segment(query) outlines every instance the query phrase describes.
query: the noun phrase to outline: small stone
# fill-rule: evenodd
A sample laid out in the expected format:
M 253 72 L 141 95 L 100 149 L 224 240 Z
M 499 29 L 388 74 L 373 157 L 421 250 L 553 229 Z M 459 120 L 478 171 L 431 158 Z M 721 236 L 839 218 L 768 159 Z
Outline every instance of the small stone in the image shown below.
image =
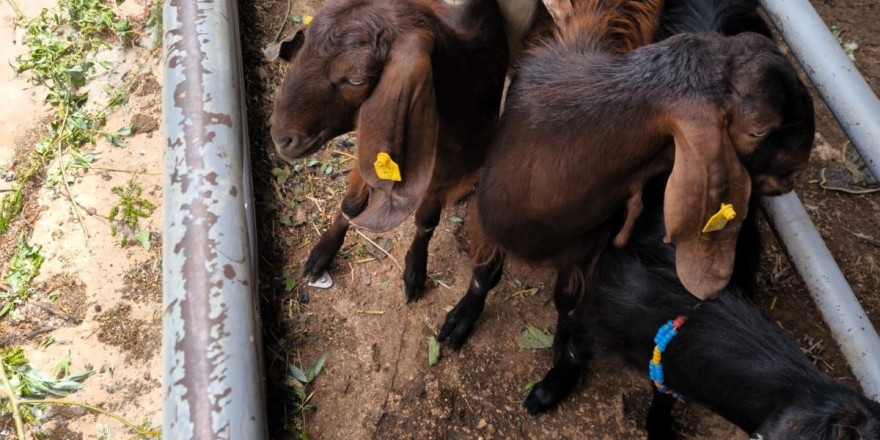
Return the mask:
M 306 289 L 302 289 L 300 292 L 298 299 L 299 303 L 304 304 L 308 304 L 310 299 L 308 291 Z
M 364 284 L 364 285 L 369 286 L 371 285 L 371 277 L 369 273 L 367 272 L 366 268 L 362 267 L 361 270 L 361 277 Z
M 487 425 L 487 421 L 484 419 L 480 419 L 477 424 L 476 427 L 476 429 L 482 429 L 486 427 Z
M 117 386 L 113 381 L 102 384 L 102 388 L 104 388 L 106 392 L 112 394 L 116 392 Z

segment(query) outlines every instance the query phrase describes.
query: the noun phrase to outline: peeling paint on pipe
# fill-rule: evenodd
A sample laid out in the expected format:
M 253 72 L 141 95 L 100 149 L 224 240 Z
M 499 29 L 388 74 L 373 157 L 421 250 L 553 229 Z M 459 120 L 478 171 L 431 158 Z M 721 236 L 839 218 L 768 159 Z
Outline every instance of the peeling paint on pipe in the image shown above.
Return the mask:
M 822 97 L 874 176 L 880 179 L 880 105 L 880 101 L 844 52 L 825 24 L 807 0 L 761 0 L 761 4 Z
M 256 293 L 256 246 L 240 47 L 237 3 L 230 0 L 203 1 L 167 0 L 163 10 L 165 62 L 163 96 L 164 157 L 163 336 L 163 437 L 173 439 L 267 439 L 260 333 Z
M 853 372 L 866 394 L 874 400 L 880 400 L 880 338 L 865 313 L 797 196 L 791 193 L 780 197 L 763 198 L 762 205 L 774 224 L 777 233 L 823 315 Z M 814 9 L 807 0 L 760 0 L 762 6 L 827 105 L 875 177 L 880 176 L 880 102 Z
M 797 196 L 793 192 L 783 196 L 762 198 L 762 205 L 770 217 L 792 261 L 804 280 L 810 293 L 824 317 L 853 372 L 868 397 L 880 401 L 880 338 L 865 313 Z

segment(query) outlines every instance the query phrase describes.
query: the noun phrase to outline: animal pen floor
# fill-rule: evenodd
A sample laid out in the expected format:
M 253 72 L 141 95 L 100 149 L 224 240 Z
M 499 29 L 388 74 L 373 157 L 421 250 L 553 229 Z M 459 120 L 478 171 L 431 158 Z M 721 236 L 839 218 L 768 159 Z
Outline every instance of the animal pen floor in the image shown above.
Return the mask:
M 298 273 L 310 249 L 337 209 L 355 148 L 335 142 L 315 156 L 287 164 L 276 157 L 267 133 L 274 91 L 287 68 L 264 61 L 260 52 L 277 34 L 289 2 L 241 0 L 240 11 L 259 234 L 260 291 L 269 396 L 268 411 L 272 439 L 294 438 L 295 420 L 314 439 L 419 438 L 608 438 L 644 438 L 641 426 L 651 395 L 645 372 L 625 368 L 619 359 L 602 359 L 585 376 L 577 392 L 557 410 L 532 418 L 519 405 L 529 383 L 538 381 L 550 366 L 550 350 L 523 350 L 516 344 L 526 324 L 553 332 L 552 273 L 509 261 L 468 344 L 456 354 L 444 347 L 438 365 L 428 366 L 428 341 L 463 292 L 470 275 L 465 228 L 469 201 L 447 208 L 431 244 L 428 271 L 434 281 L 421 302 L 404 305 L 400 267 L 414 229 L 409 220 L 389 234 L 363 234 L 389 251 L 390 258 L 352 230 L 331 269 L 335 284 L 329 291 L 306 287 Z M 73 371 L 90 365 L 98 371 L 73 398 L 104 407 L 137 422 L 147 417 L 155 426 L 161 419 L 161 365 L 157 338 L 161 331 L 160 206 L 146 222 L 155 239 L 149 252 L 138 246 L 118 247 L 102 215 L 112 201 L 109 189 L 131 177 L 113 171 L 85 170 L 70 188 L 84 213 L 90 240 L 80 240 L 79 223 L 65 198 L 35 184 L 26 194 L 23 214 L 0 239 L 0 273 L 6 273 L 20 232 L 43 245 L 47 262 L 36 285 L 42 295 L 54 294 L 59 298 L 53 307 L 29 306 L 21 323 L 0 317 L 0 348 L 19 344 L 46 371 L 70 349 Z M 818 171 L 844 169 L 846 138 L 818 99 L 817 141 L 810 168 L 799 181 L 797 191 L 873 323 L 880 329 L 880 201 L 878 193 L 859 195 L 819 188 Z M 856 385 L 829 332 L 766 222 L 761 222 L 765 247 L 761 259 L 759 304 L 790 333 L 821 370 L 850 384 Z M 876 92 L 880 92 L 880 5 L 870 0 L 813 0 L 826 23 L 843 29 L 843 42 L 857 41 L 856 65 Z M 122 150 L 99 144 L 105 168 L 145 169 L 137 175 L 146 197 L 159 205 L 162 141 L 145 126 Z M 30 90 L 33 109 L 18 108 L 4 120 L 14 120 L 16 132 L 6 133 L 0 153 L 0 171 L 14 170 L 13 161 L 34 146 L 33 131 L 43 124 L 42 90 Z M 44 427 L 57 439 L 97 438 L 97 424 L 116 426 L 106 438 L 131 438 L 131 434 L 101 415 L 60 407 L 44 417 Z M 729 423 L 692 403 L 677 404 L 677 431 L 692 439 L 748 438 Z M 153 62 L 142 91 L 111 119 L 112 125 L 160 119 L 161 69 Z M 309 387 L 315 409 L 301 412 L 293 403 L 287 365 L 308 367 L 326 352 L 324 368 Z M 320 0 L 291 0 L 290 15 L 312 15 L 324 2 Z M 0 415 L 0 438 L 13 437 L 12 420 L 7 413 Z M 25 88 L 24 81 L 3 83 L 3 96 Z M 12 13 L 4 9 L 2 33 L 12 33 Z M 36 16 L 40 7 L 22 3 L 27 16 Z M 151 1 L 128 0 L 132 7 L 147 8 Z M 44 350 L 39 346 L 50 335 L 57 341 Z M 0 179 L 0 197 L 7 184 Z
M 517 341 L 526 324 L 553 331 L 555 316 L 551 298 L 553 275 L 548 271 L 508 262 L 502 281 L 489 298 L 485 312 L 466 346 L 457 354 L 444 347 L 438 365 L 428 366 L 428 341 L 465 289 L 470 277 L 464 228 L 468 201 L 446 209 L 430 247 L 428 273 L 438 281 L 417 304 L 404 305 L 400 266 L 414 231 L 410 220 L 388 234 L 363 234 L 388 249 L 396 264 L 351 230 L 331 272 L 335 284 L 329 291 L 306 287 L 300 280 L 290 291 L 285 289 L 286 274 L 297 274 L 319 232 L 334 216 L 346 181 L 340 170 L 349 169 L 354 149 L 334 143 L 313 157 L 287 164 L 276 157 L 267 131 L 274 91 L 287 67 L 264 62 L 259 52 L 277 32 L 288 2 L 245 1 L 241 4 L 252 150 L 257 158 L 254 173 L 258 193 L 264 330 L 270 384 L 282 382 L 286 364 L 309 365 L 326 352 L 326 365 L 314 383 L 316 409 L 305 414 L 308 434 L 314 438 L 643 438 L 641 426 L 651 395 L 645 372 L 622 368 L 622 361 L 607 358 L 586 374 L 579 390 L 556 411 L 532 418 L 519 406 L 529 383 L 539 381 L 551 364 L 550 350 L 520 350 Z M 840 167 L 840 151 L 846 139 L 825 107 L 819 104 L 818 137 L 810 171 L 800 179 L 797 190 L 876 327 L 880 322 L 880 255 L 880 197 L 823 190 L 814 181 L 821 167 Z M 853 384 L 848 368 L 798 276 L 763 221 L 765 249 L 761 257 L 760 303 L 783 327 L 791 331 L 803 349 L 830 375 Z M 828 24 L 844 28 L 843 40 L 859 42 L 855 62 L 875 90 L 880 90 L 880 9 L 865 1 L 838 0 L 815 5 Z M 678 429 L 689 439 L 747 438 L 745 434 L 696 404 L 678 404 Z M 281 396 L 272 396 L 269 412 L 274 434 L 281 439 L 284 421 L 297 416 L 295 409 L 283 406 Z M 324 2 L 313 0 L 293 0 L 290 15 L 313 15 Z

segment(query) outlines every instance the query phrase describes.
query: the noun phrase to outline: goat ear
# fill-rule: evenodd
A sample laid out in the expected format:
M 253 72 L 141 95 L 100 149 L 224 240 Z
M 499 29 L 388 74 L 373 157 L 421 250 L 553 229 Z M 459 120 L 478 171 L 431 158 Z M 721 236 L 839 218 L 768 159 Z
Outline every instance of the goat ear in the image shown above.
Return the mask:
M 739 161 L 728 134 L 726 119 L 719 109 L 691 106 L 682 115 L 673 116 L 675 148 L 675 156 L 673 169 L 668 181 L 664 201 L 664 213 L 667 231 L 664 241 L 676 243 L 676 271 L 687 290 L 700 299 L 712 298 L 727 285 L 732 274 L 738 232 L 748 213 L 748 202 L 751 188 L 749 175 Z M 736 216 L 728 220 L 719 220 L 722 203 L 732 205 Z M 715 223 L 707 227 L 711 219 Z M 703 229 L 714 229 L 705 233 Z
M 831 417 L 831 423 L 828 424 L 832 432 L 831 438 L 835 440 L 859 440 L 863 438 L 861 433 L 867 420 L 866 415 L 858 408 L 851 405 L 843 405 L 838 407 Z
M 264 50 L 264 55 L 267 60 L 272 61 L 279 59 L 289 62 L 294 58 L 303 45 L 305 40 L 305 34 L 303 29 L 299 28 L 279 41 L 268 46 Z
M 433 175 L 438 135 L 438 120 L 431 62 L 432 40 L 417 34 L 405 37 L 393 45 L 379 81 L 371 95 L 360 108 L 358 119 L 358 167 L 370 190 L 368 205 L 362 213 L 351 220 L 352 224 L 365 229 L 379 232 L 388 230 L 398 225 L 417 207 L 427 190 Z

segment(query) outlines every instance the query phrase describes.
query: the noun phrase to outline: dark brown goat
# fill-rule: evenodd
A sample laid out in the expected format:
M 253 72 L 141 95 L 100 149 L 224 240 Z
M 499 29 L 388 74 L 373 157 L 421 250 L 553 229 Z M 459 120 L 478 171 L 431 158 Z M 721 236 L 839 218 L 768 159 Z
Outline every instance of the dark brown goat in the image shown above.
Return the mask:
M 754 33 L 725 38 L 716 34 L 681 35 L 616 57 L 609 54 L 593 26 L 564 28 L 559 38 L 538 49 L 520 62 L 517 80 L 511 85 L 505 110 L 477 194 L 480 224 L 489 242 L 529 262 L 551 265 L 573 280 L 586 280 L 607 234 L 617 232 L 615 245 L 623 245 L 641 209 L 641 191 L 647 179 L 671 170 L 665 198 L 666 240 L 676 244 L 676 268 L 683 285 L 698 298 L 710 298 L 726 285 L 732 272 L 738 228 L 747 214 L 750 191 L 770 196 L 791 191 L 793 175 L 807 164 L 814 133 L 812 101 L 793 68 L 770 40 Z M 479 291 L 471 288 L 445 321 L 439 336 L 449 338 L 453 349 L 463 343 L 482 309 L 486 291 L 495 284 L 483 285 Z M 732 204 L 738 215 L 719 230 L 703 233 L 703 227 L 723 203 Z M 610 231 L 607 220 L 620 208 L 626 208 L 626 219 L 620 231 Z M 485 277 L 481 266 L 475 267 L 474 278 L 493 279 Z M 582 20 L 588 24 L 596 14 L 589 11 Z M 572 281 L 568 290 L 580 291 Z
M 371 231 L 385 231 L 397 226 L 415 209 L 416 235 L 406 256 L 405 293 L 408 301 L 420 298 L 424 290 L 428 245 L 444 205 L 472 188 L 474 175 L 482 164 L 497 120 L 508 60 L 504 23 L 495 0 L 470 0 L 463 6 L 452 6 L 442 1 L 418 0 L 340 0 L 329 3 L 317 13 L 308 27 L 288 37 L 278 52 L 291 66 L 279 90 L 272 121 L 272 138 L 280 155 L 289 160 L 313 153 L 333 137 L 351 130 L 357 121 L 358 163 L 349 176 L 349 186 L 337 216 L 310 254 L 303 271 L 314 279 L 324 272 L 342 244 L 350 223 Z M 384 153 L 399 166 L 400 181 L 377 174 L 379 153 Z
M 527 49 L 514 76 L 505 106 L 524 104 L 521 98 L 513 97 L 510 93 L 522 94 L 521 86 L 532 81 L 531 72 L 522 69 L 538 67 L 533 62 L 548 51 L 558 52 L 559 47 L 570 47 L 574 53 L 566 58 L 576 61 L 578 51 L 611 57 L 619 56 L 636 47 L 650 43 L 659 24 L 663 0 L 638 1 L 634 0 L 561 0 L 552 4 L 555 10 L 539 9 L 535 22 L 524 43 Z M 559 221 L 560 232 L 572 227 L 568 219 L 553 213 L 536 220 L 528 210 L 568 203 L 566 185 L 579 183 L 579 174 L 565 164 L 573 157 L 544 147 L 542 138 L 515 139 L 515 133 L 529 132 L 549 137 L 567 138 L 569 133 L 579 133 L 579 121 L 562 124 L 536 126 L 530 121 L 509 117 L 530 110 L 505 108 L 502 121 L 489 153 L 499 158 L 512 149 L 527 144 L 536 149 L 513 168 L 500 169 L 488 163 L 482 179 L 489 177 L 493 186 L 501 176 L 518 189 L 511 191 L 505 190 L 484 197 L 491 204 L 496 196 L 502 197 L 515 209 L 506 213 L 509 217 L 527 221 L 519 228 L 520 239 L 540 241 L 548 229 L 555 229 L 554 222 Z M 469 224 L 470 253 L 475 265 L 467 293 L 448 315 L 438 334 L 440 340 L 448 339 L 451 347 L 456 350 L 465 342 L 484 307 L 486 296 L 500 279 L 506 250 L 531 262 L 550 263 L 576 280 L 578 273 L 553 263 L 568 261 L 568 266 L 578 265 L 580 260 L 566 255 L 570 247 L 584 248 L 583 237 L 573 234 L 566 237 L 555 261 L 531 258 L 529 254 L 520 254 L 521 248 L 508 248 L 508 242 L 498 239 L 491 234 L 484 234 L 480 224 L 472 220 Z M 540 193 L 547 199 L 536 198 L 533 188 L 543 187 L 542 177 L 557 172 L 566 174 L 553 176 L 553 180 L 565 182 L 554 191 Z M 547 99 L 564 99 L 577 100 L 577 93 L 548 89 Z M 481 216 L 484 202 L 478 197 L 470 218 Z M 577 146 L 587 138 L 576 137 L 571 146 Z M 486 192 L 481 179 L 477 194 Z M 552 120 L 557 116 L 551 113 L 543 116 Z M 603 243 L 595 236 L 591 241 L 596 244 Z M 507 146 L 504 142 L 512 142 L 518 146 Z M 575 205 L 562 209 L 578 209 Z M 535 161 L 535 154 L 542 157 Z M 518 125 L 525 122 L 529 127 Z M 536 111 L 543 105 L 538 103 Z

